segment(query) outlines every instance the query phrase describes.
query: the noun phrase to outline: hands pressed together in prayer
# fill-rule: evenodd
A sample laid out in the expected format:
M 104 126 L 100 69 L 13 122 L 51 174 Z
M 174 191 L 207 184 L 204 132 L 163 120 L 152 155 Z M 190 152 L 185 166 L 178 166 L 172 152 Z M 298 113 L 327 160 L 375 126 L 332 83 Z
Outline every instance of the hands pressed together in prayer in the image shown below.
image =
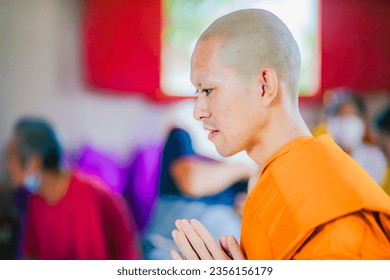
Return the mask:
M 189 220 L 182 219 L 176 221 L 176 229 L 171 232 L 175 242 L 181 251 L 181 256 L 177 251 L 173 250 L 171 251 L 171 255 L 174 260 L 213 260 L 211 259 L 220 260 L 245 260 L 246 258 L 234 236 L 221 236 L 219 240 L 220 244 L 219 245 L 210 233 L 204 226 L 204 225 L 195 219 Z

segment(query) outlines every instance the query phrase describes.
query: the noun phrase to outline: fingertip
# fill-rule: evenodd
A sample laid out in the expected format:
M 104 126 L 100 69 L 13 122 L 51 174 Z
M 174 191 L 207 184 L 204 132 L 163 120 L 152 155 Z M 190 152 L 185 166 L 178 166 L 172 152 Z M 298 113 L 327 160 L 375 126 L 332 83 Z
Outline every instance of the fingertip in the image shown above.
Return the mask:
M 228 238 L 226 235 L 221 235 L 219 239 L 221 241 L 219 242 L 223 242 L 226 243 Z
M 228 244 L 227 245 L 228 241 L 228 237 L 226 235 L 222 235 L 221 237 L 220 235 L 219 241 L 221 246 L 225 249 L 227 248 Z
M 175 222 L 175 226 L 178 227 L 179 227 L 180 221 L 180 219 L 177 219 Z
M 175 224 L 178 230 L 182 230 L 183 228 L 183 223 L 187 220 L 183 219 L 179 219 L 177 220 L 176 220 Z
M 204 226 L 199 220 L 195 219 L 191 219 L 190 222 L 190 224 L 195 228 L 199 228 L 197 229 L 204 228 Z
M 236 238 L 234 238 L 236 237 L 232 235 L 228 237 L 227 238 L 228 242 L 233 245 L 238 244 L 238 242 Z

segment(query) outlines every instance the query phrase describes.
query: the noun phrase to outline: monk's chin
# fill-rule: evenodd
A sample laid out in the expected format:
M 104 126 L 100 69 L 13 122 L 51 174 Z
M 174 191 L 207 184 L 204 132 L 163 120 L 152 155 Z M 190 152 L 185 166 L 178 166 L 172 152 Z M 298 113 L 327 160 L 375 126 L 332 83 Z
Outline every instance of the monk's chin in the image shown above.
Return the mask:
M 230 157 L 236 154 L 241 151 L 237 151 L 230 149 L 229 149 L 226 147 L 220 147 L 216 145 L 216 149 L 219 155 L 223 157 Z

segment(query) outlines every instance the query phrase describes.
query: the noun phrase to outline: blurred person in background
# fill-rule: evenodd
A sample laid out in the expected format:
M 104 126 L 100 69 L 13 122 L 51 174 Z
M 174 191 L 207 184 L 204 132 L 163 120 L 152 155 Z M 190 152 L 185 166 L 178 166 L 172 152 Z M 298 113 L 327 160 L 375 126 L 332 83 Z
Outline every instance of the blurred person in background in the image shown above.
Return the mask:
M 0 184 L 0 260 L 11 259 L 16 259 L 18 256 L 19 234 L 20 234 L 19 225 L 20 220 L 19 219 L 17 209 L 15 203 L 13 203 L 12 191 L 8 184 L 4 181 L 1 181 Z
M 103 185 L 91 178 L 81 174 L 63 171 L 61 165 L 62 152 L 61 147 L 50 124 L 43 119 L 35 118 L 22 118 L 17 122 L 9 139 L 6 150 L 7 160 L 7 170 L 14 186 L 22 186 L 31 193 L 27 211 L 26 229 L 23 240 L 24 257 L 30 259 L 134 259 L 139 257 L 134 241 L 134 233 L 130 222 L 128 210 L 122 198 L 111 192 Z
M 0 177 L 0 259 L 20 259 L 23 257 L 22 238 L 25 227 L 27 207 L 30 196 L 29 192 L 23 188 L 13 188 L 8 175 L 5 171 L 4 164 L 1 164 L 2 167 Z
M 318 127 L 313 132 L 314 136 L 324 133 L 329 133 L 338 145 L 364 168 L 369 174 L 378 184 L 382 184 L 386 169 L 386 158 L 380 148 L 369 141 L 366 117 L 366 108 L 364 103 L 354 91 L 348 88 L 338 88 L 324 92 L 325 122 Z
M 215 160 L 201 155 L 194 151 L 191 137 L 188 131 L 181 128 L 173 128 L 170 132 L 163 148 L 159 186 L 159 198 L 156 204 L 153 217 L 144 239 L 145 259 L 171 259 L 170 250 L 176 247 L 171 234 L 176 219 L 197 219 L 207 226 L 214 238 L 218 238 L 223 234 L 235 235 L 239 239 L 241 224 L 241 215 L 243 204 L 243 197 L 245 197 L 248 180 L 255 172 L 254 168 L 245 163 L 228 163 Z
M 374 120 L 375 126 L 378 132 L 377 139 L 377 143 L 379 144 L 387 158 L 387 166 L 386 173 L 383 180 L 382 185 L 386 193 L 390 195 L 390 104 L 382 110 L 382 111 L 378 113 Z

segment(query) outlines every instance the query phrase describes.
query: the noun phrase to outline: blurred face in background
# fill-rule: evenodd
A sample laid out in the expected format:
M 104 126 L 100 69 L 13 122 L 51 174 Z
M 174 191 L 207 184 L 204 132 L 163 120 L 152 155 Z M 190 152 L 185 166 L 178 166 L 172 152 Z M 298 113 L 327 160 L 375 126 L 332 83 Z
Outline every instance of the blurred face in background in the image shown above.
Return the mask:
M 37 154 L 33 154 L 28 157 L 27 162 L 23 163 L 18 152 L 16 138 L 14 135 L 8 142 L 6 150 L 7 160 L 6 164 L 8 173 L 11 179 L 12 183 L 15 187 L 23 187 L 32 193 L 38 193 L 41 186 L 42 164 L 41 157 Z
M 21 186 L 23 183 L 25 171 L 25 169 L 23 166 L 16 147 L 16 140 L 14 136 L 12 136 L 9 140 L 6 146 L 6 165 L 7 171 L 11 179 L 12 183 L 16 186 Z
M 358 109 L 355 104 L 350 102 L 346 102 L 339 107 L 337 111 L 337 116 L 329 117 L 328 122 L 328 130 L 331 135 L 334 139 L 337 144 L 345 151 L 349 153 L 356 149 L 363 141 L 364 136 L 365 132 L 365 126 L 364 122 L 361 117 Z
M 347 102 L 343 104 L 338 108 L 338 116 L 346 116 L 353 115 L 359 117 L 360 117 L 359 109 L 356 106 L 356 105 L 350 102 Z

